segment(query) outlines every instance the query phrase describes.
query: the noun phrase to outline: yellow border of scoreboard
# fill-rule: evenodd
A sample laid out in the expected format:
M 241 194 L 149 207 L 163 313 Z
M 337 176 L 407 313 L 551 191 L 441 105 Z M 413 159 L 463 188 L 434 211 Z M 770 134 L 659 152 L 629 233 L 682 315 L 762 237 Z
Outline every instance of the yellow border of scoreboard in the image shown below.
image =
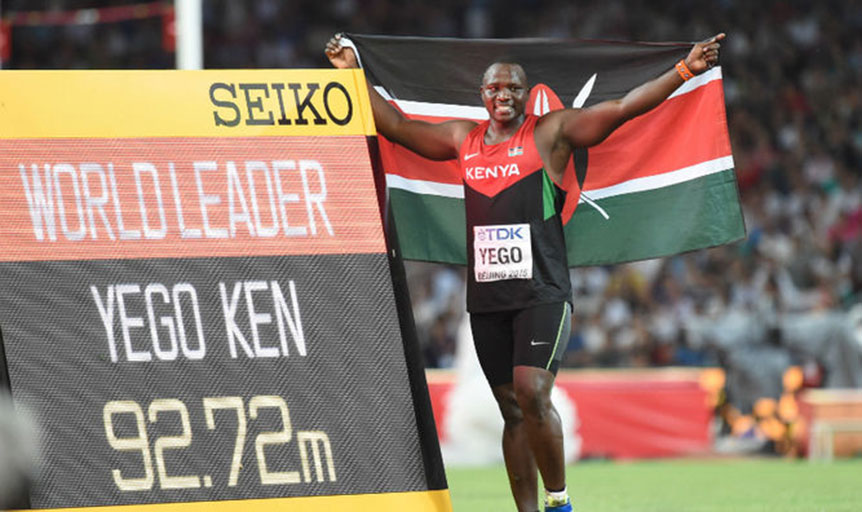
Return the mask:
M 221 501 L 129 505 L 50 509 L 38 509 L 44 512 L 91 512 L 95 510 L 102 512 L 279 512 L 286 510 L 293 512 L 311 512 L 348 510 L 352 512 L 383 512 L 387 511 L 434 512 L 451 512 L 452 509 L 448 490 L 394 493 L 282 498 Z
M 375 135 L 375 130 L 363 70 L 321 69 L 317 70 L 212 70 L 190 71 L 163 70 L 97 71 L 3 71 L 0 75 L 0 138 L 126 138 L 149 137 L 203 137 Z

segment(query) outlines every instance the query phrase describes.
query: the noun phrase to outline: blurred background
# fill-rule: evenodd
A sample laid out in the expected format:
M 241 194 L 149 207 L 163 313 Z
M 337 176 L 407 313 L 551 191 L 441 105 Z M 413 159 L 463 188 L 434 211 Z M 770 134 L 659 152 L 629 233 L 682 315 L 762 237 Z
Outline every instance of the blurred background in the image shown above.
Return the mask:
M 204 68 L 329 68 L 322 49 L 334 32 L 485 38 L 538 37 L 660 41 L 696 41 L 724 30 L 728 36 L 721 52 L 727 115 L 748 237 L 733 245 L 662 259 L 615 266 L 572 269 L 575 315 L 563 368 L 591 370 L 572 374 L 628 383 L 635 374 L 634 390 L 671 378 L 696 382 L 708 397 L 710 438 L 722 450 L 797 454 L 805 453 L 819 399 L 800 400 L 804 391 L 862 388 L 862 55 L 862 5 L 853 1 L 696 1 L 546 0 L 258 0 L 252 1 L 202 0 Z M 174 10 L 171 2 L 71 0 L 1 0 L 0 53 L 3 69 L 174 68 L 175 64 Z M 427 368 L 454 367 L 464 318 L 464 268 L 407 262 L 415 319 Z M 856 411 L 835 420 L 848 429 L 862 414 L 859 396 L 850 392 L 842 404 Z M 443 394 L 432 396 L 440 430 L 446 425 Z M 455 384 L 431 372 L 432 394 L 438 382 L 444 395 Z M 858 432 L 847 438 L 846 454 L 862 451 Z M 584 455 L 603 455 L 602 449 L 588 450 Z M 662 367 L 673 367 L 674 373 L 659 373 Z

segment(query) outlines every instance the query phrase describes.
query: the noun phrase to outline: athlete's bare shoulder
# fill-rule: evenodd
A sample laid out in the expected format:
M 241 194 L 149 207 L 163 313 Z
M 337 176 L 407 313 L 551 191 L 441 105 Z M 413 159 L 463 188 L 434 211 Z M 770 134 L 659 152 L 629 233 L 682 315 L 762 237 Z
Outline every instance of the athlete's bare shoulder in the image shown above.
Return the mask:
M 433 125 L 436 130 L 446 131 L 448 139 L 452 141 L 453 148 L 456 155 L 460 152 L 460 147 L 471 131 L 478 126 L 477 122 L 471 120 L 461 119 L 454 119 Z
M 541 146 L 550 149 L 565 141 L 563 129 L 566 123 L 576 122 L 583 109 L 575 108 L 566 108 L 549 112 L 541 116 L 537 122 L 535 133 L 535 138 L 537 146 L 541 150 Z
M 548 173 L 555 182 L 562 183 L 564 170 L 571 157 L 574 147 L 564 133 L 564 127 L 573 122 L 577 122 L 577 118 L 581 116 L 582 109 L 571 108 L 552 111 L 544 115 L 538 120 L 534 133 L 534 140 L 536 147 Z

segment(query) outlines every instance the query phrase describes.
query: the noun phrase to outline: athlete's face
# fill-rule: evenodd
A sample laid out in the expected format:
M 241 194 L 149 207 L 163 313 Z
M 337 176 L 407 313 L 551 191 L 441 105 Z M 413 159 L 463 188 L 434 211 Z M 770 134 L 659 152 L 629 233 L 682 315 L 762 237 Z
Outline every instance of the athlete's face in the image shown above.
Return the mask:
M 489 67 L 484 74 L 482 87 L 480 89 L 483 102 L 492 120 L 505 123 L 518 118 L 523 115 L 529 92 L 525 73 L 518 64 L 496 63 Z

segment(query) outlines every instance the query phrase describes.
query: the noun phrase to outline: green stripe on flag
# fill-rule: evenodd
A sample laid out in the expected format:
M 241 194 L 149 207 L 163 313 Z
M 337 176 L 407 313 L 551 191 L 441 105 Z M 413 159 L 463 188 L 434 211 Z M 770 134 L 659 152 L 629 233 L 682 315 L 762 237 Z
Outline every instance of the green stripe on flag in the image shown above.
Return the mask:
M 593 208 L 585 204 L 579 205 L 577 212 L 565 227 L 570 267 L 606 264 L 666 256 L 696 249 L 720 245 L 742 238 L 745 234 L 741 210 L 738 204 L 738 194 L 734 170 L 730 169 L 682 183 L 658 189 L 610 197 L 596 201 L 611 217 L 606 220 Z
M 466 261 L 466 225 L 463 199 L 421 194 L 394 188 L 389 189 L 390 204 L 395 216 L 395 222 L 403 258 L 412 260 L 429 261 L 465 265 Z
M 730 169 L 671 186 L 595 200 L 611 217 L 606 220 L 590 205 L 582 203 L 565 228 L 570 266 L 600 265 L 667 256 L 687 251 L 724 244 L 740 239 L 745 235 L 734 170 Z M 390 199 L 396 221 L 403 258 L 413 260 L 458 264 L 466 264 L 466 237 L 463 199 L 414 193 L 390 187 Z

